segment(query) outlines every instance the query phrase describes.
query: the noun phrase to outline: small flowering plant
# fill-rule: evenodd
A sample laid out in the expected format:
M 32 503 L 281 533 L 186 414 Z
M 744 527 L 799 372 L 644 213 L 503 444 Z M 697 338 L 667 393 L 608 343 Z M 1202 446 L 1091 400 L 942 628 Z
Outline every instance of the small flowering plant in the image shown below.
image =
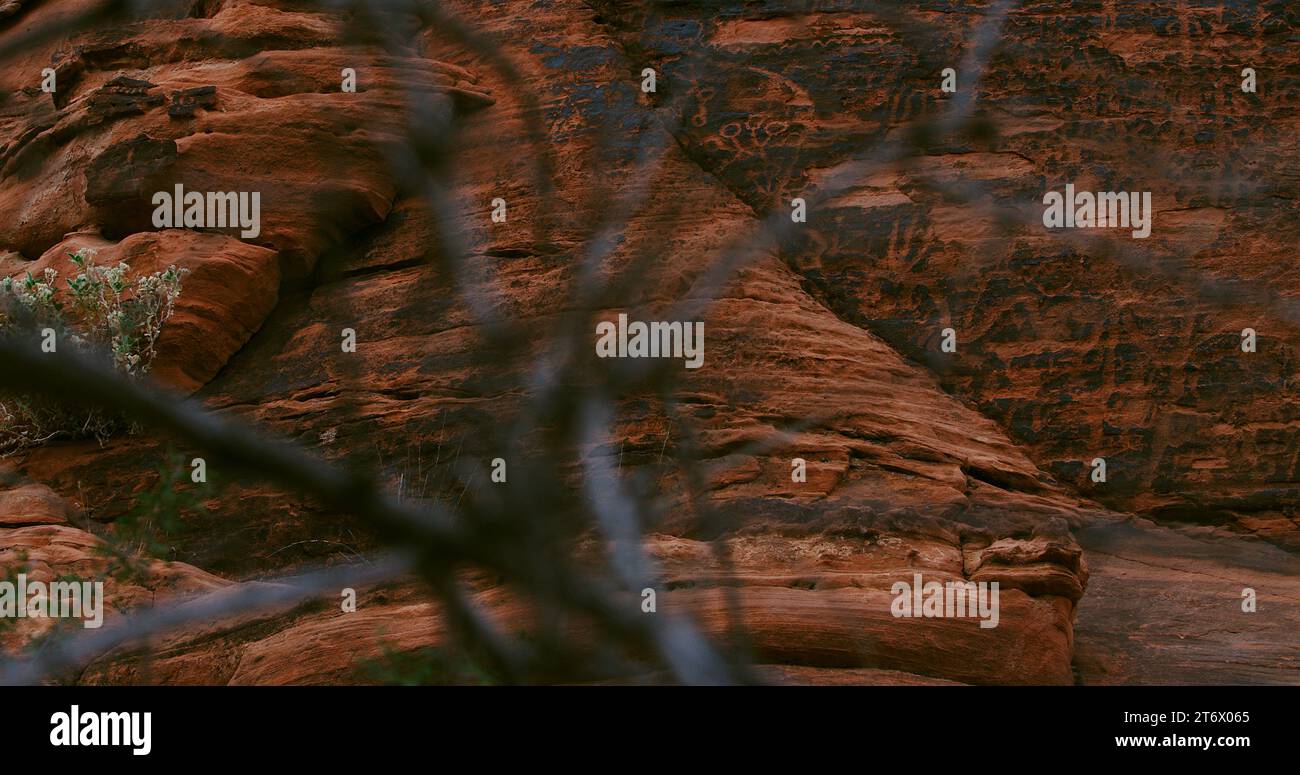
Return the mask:
M 58 271 L 48 267 L 39 277 L 27 272 L 25 277 L 0 279 L 0 333 L 10 333 L 19 318 L 31 320 L 37 329 L 50 328 L 56 332 L 58 342 L 108 354 L 117 370 L 133 378 L 147 374 L 157 353 L 157 343 L 163 327 L 173 313 L 186 270 L 173 267 L 129 281 L 130 266 L 121 261 L 115 266 L 99 266 L 94 263 L 94 250 L 84 249 L 68 254 L 77 274 L 67 281 L 67 294 L 58 294 Z M 119 424 L 97 412 L 76 412 L 35 396 L 0 397 L 0 454 L 36 444 L 60 435 L 77 436 L 93 435 L 103 441 Z

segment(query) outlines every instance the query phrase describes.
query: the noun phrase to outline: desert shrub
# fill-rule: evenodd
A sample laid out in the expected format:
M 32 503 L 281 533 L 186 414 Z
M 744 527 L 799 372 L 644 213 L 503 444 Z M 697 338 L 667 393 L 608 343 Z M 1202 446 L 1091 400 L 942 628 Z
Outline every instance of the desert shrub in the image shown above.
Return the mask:
M 411 651 L 404 651 L 394 645 L 382 642 L 380 656 L 373 658 L 361 658 L 354 662 L 355 678 L 363 683 L 410 686 L 435 685 L 488 685 L 494 683 L 491 673 L 468 656 L 444 647 L 427 647 Z
M 4 278 L 0 283 L 0 334 L 12 334 L 19 328 L 36 337 L 46 328 L 55 331 L 57 347 L 70 347 L 110 358 L 118 372 L 137 378 L 147 374 L 156 355 L 158 340 L 179 296 L 185 270 L 171 266 L 160 272 L 138 277 L 133 284 L 127 277 L 131 267 L 121 262 L 114 266 L 96 266 L 93 250 L 85 249 L 68 254 L 77 274 L 67 281 L 67 294 L 58 293 L 58 271 L 50 267 L 39 277 L 28 272 L 24 278 Z M 95 437 L 102 441 L 122 427 L 121 418 L 101 411 L 71 407 L 37 395 L 0 396 L 0 455 L 58 437 Z
M 206 503 L 213 490 L 196 486 L 190 482 L 190 469 L 183 454 L 170 447 L 159 460 L 157 481 L 140 494 L 132 508 L 114 519 L 110 530 L 100 534 L 103 542 L 95 547 L 94 553 L 107 560 L 103 578 L 145 583 L 153 559 L 178 560 L 176 542 L 188 529 L 185 519 L 209 510 Z M 207 484 L 214 484 L 210 477 Z

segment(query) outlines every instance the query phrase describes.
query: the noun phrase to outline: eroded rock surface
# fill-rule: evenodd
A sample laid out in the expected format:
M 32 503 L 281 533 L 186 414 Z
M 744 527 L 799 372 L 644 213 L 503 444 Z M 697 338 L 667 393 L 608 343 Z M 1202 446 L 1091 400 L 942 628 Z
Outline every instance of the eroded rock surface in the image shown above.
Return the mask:
M 1178 520 L 1234 525 L 1290 548 L 1300 546 L 1295 351 L 1300 278 L 1290 247 L 1299 239 L 1296 54 L 1297 12 L 1283 3 L 1228 8 L 1121 2 L 1084 7 L 1030 2 L 1009 14 L 998 49 L 978 87 L 980 129 L 959 137 L 911 137 L 921 155 L 879 169 L 818 209 L 781 252 L 813 296 L 841 319 L 874 332 L 906 357 L 929 367 L 948 389 L 997 422 L 1045 472 L 1112 507 Z M 956 67 L 983 8 L 961 4 L 788 14 L 725 4 L 630 11 L 616 3 L 603 9 L 625 41 L 638 41 L 670 94 L 684 94 L 690 120 L 680 137 L 688 153 L 760 213 L 788 207 L 790 199 L 823 189 L 852 160 L 904 136 L 951 97 L 936 88 L 942 67 Z M 1133 240 L 1130 229 L 1044 230 L 1041 198 L 1068 183 L 1086 191 L 1152 191 L 1155 212 L 1151 237 Z M 1257 93 L 1242 93 L 1240 68 L 1253 65 L 1268 81 Z M 1106 487 L 1091 487 L 1089 462 L 1098 456 L 1109 463 Z M 940 353 L 941 331 L 957 332 L 959 358 Z M 1259 337 L 1257 352 L 1243 353 L 1241 332 L 1250 327 Z M 962 72 L 958 88 L 976 88 Z
M 70 581 L 103 583 L 103 598 L 81 600 L 81 619 L 64 617 L 4 618 L 0 633 L 0 648 L 11 654 L 24 651 L 43 638 L 84 628 L 82 621 L 99 621 L 99 626 L 113 625 L 121 614 L 137 607 L 190 597 L 227 586 L 232 583 L 187 564 L 154 560 L 142 562 L 136 572 L 129 577 L 121 576 L 103 539 L 75 525 L 75 509 L 45 486 L 30 484 L 10 489 L 0 489 L 0 580 L 16 585 L 20 574 L 27 584 Z M 90 612 L 98 607 L 98 617 Z M 16 593 L 11 603 L 19 602 Z
M 1066 14 L 1035 3 L 1013 12 L 978 98 L 987 133 L 918 140 L 920 154 L 880 168 L 820 209 L 791 238 L 762 240 L 706 313 L 706 367 L 685 373 L 675 399 L 698 431 L 709 502 L 723 522 L 705 529 L 682 497 L 648 543 L 666 574 L 660 603 L 722 636 L 732 615 L 722 591 L 734 587 L 756 661 L 776 680 L 828 683 L 1294 682 L 1295 579 L 1297 448 L 1294 396 L 1295 74 L 1269 67 L 1260 95 L 1242 95 L 1235 72 L 1241 61 L 1286 62 L 1296 20 L 1282 3 L 1233 12 L 1111 4 Z M 401 52 L 347 43 L 340 20 L 293 3 L 230 1 L 188 18 L 98 29 L 35 52 L 0 76 L 0 208 L 0 265 L 6 274 L 53 265 L 79 246 L 150 272 L 172 263 L 192 270 L 154 373 L 171 385 L 340 461 L 372 460 L 411 497 L 455 496 L 450 466 L 495 457 L 473 430 L 510 417 L 516 382 L 475 362 L 484 340 L 446 275 L 426 261 L 440 234 L 390 165 L 404 131 L 448 115 L 455 124 L 458 224 L 509 316 L 543 335 L 577 302 L 570 293 L 591 221 L 630 187 L 645 185 L 606 269 L 653 257 L 635 302 L 652 311 L 703 293 L 702 270 L 731 243 L 877 145 L 906 136 L 947 99 L 937 88 L 941 68 L 955 65 L 987 7 L 963 2 L 790 12 L 747 4 L 495 3 L 460 7 L 464 20 L 496 39 L 523 79 L 515 84 L 437 29 L 400 28 Z M 168 635 L 149 657 L 109 652 L 79 675 L 84 682 L 304 683 L 376 680 L 362 667 L 387 653 L 438 647 L 446 632 L 439 609 L 419 589 L 368 590 L 356 614 L 312 606 L 205 624 Z M 256 482 L 224 484 L 176 548 L 179 558 L 228 577 L 185 576 L 185 589 L 254 583 L 252 576 L 371 547 L 360 526 Z M 80 503 L 96 524 L 119 517 L 147 487 L 168 443 L 143 433 L 108 442 L 58 442 L 24 456 L 23 474 Z M 1040 198 L 1065 183 L 1158 192 L 1152 239 L 1096 231 L 1083 238 L 1042 229 Z M 179 183 L 191 190 L 262 191 L 261 234 L 153 228 L 149 195 Z M 1000 583 L 1000 625 L 983 630 L 974 619 L 895 619 L 890 587 L 919 573 L 927 579 Z M 653 406 L 631 398 L 621 406 L 620 442 L 592 451 L 651 477 L 666 494 L 686 491 L 681 474 L 657 462 L 682 444 Z M 92 543 L 42 491 L 10 496 L 8 541 Z M 557 180 L 545 195 L 533 185 L 528 118 L 539 118 Z M 1223 523 L 1204 544 L 1161 526 L 1133 528 L 1129 515 Z M 493 616 L 523 631 L 530 612 L 490 585 L 476 592 Z M 55 99 L 30 88 L 32 75 L 52 61 L 68 88 Z M 1259 585 L 1260 613 L 1240 614 L 1238 580 Z M 706 539 L 725 538 L 736 564 L 717 568 Z M 1096 487 L 1085 473 L 1094 455 L 1108 459 L 1110 480 Z M 659 70 L 657 94 L 642 94 L 638 74 L 647 65 Z M 509 221 L 494 224 L 486 213 L 495 196 L 509 200 Z M 340 67 L 358 68 L 358 93 L 339 92 Z M 1240 352 L 1238 331 L 1259 330 L 1258 353 Z M 940 330 L 958 331 L 958 353 L 939 353 Z M 357 330 L 358 352 L 340 353 L 341 329 Z M 128 607 L 146 598 L 148 587 L 114 593 Z M 791 458 L 807 460 L 807 482 L 791 481 Z M 1151 570 L 1166 551 L 1189 561 Z

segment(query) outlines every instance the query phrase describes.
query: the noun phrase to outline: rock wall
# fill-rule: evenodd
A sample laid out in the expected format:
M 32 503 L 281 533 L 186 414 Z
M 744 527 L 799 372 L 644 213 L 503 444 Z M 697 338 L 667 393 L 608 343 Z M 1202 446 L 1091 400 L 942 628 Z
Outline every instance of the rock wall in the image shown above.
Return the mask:
M 370 461 L 414 497 L 454 496 L 446 460 L 491 460 L 474 429 L 510 416 L 515 385 L 472 357 L 485 341 L 443 270 L 425 259 L 442 235 L 391 165 L 403 134 L 447 122 L 456 128 L 454 196 L 462 235 L 511 318 L 544 333 L 578 303 L 570 292 L 594 221 L 630 189 L 640 193 L 607 265 L 623 267 L 652 255 L 636 301 L 655 309 L 699 293 L 706 264 L 797 195 L 812 197 L 874 147 L 899 140 L 912 149 L 811 211 L 802 227 L 761 243 L 706 314 L 706 366 L 686 374 L 675 399 L 699 429 L 699 457 L 735 566 L 716 567 L 703 528 L 683 497 L 648 541 L 667 574 L 661 602 L 722 635 L 728 620 L 722 590 L 735 587 L 756 658 L 778 680 L 825 682 L 1069 683 L 1179 681 L 1295 682 L 1296 548 L 1300 546 L 1295 340 L 1297 16 L 1285 3 L 1028 3 L 1015 6 L 979 85 L 958 71 L 958 89 L 978 89 L 978 119 L 960 136 L 925 136 L 925 117 L 946 108 L 939 71 L 958 66 L 988 3 L 732 3 L 459 3 L 455 10 L 516 65 L 518 83 L 438 29 L 409 20 L 384 46 L 350 39 L 353 21 L 291 0 L 195 2 L 186 17 L 101 27 L 28 50 L 0 74 L 1 271 L 41 271 L 81 246 L 149 271 L 174 263 L 191 270 L 154 373 L 177 389 L 345 462 Z M 297 683 L 366 681 L 357 664 L 388 649 L 414 651 L 443 641 L 440 611 L 417 589 L 371 590 L 356 615 L 305 607 L 176 633 L 150 657 L 109 653 L 78 676 L 85 682 Z M 221 487 L 175 549 L 187 593 L 250 579 L 337 551 L 372 548 L 362 525 L 255 481 Z M 102 532 L 145 491 L 170 442 L 143 432 L 109 441 L 56 441 L 15 461 L 25 477 L 62 495 L 0 494 L 1 549 L 67 533 L 70 516 Z M 1117 231 L 1046 231 L 1040 198 L 1068 182 L 1095 190 L 1153 191 L 1156 212 L 1148 241 Z M 149 194 L 179 184 L 190 190 L 262 192 L 261 234 L 153 227 Z M 963 619 L 897 619 L 890 614 L 891 587 L 920 573 L 928 580 L 998 581 L 1004 593 L 998 628 Z M 619 466 L 651 475 L 662 493 L 683 493 L 681 474 L 653 464 L 681 446 L 655 408 L 632 397 L 621 406 Z M 49 0 L 0 19 L 0 43 L 81 3 Z M 527 609 L 484 581 L 476 594 L 503 621 L 526 622 Z M 539 150 L 551 158 L 552 188 L 537 188 L 531 166 Z M 772 449 L 761 442 L 814 416 L 824 418 Z M 1241 613 L 1240 589 L 1259 586 L 1261 613 Z M 58 72 L 57 97 L 34 88 L 44 66 Z M 352 327 L 361 343 L 355 355 L 339 353 L 339 330 Z M 1258 94 L 1239 90 L 1243 62 L 1261 74 Z M 357 93 L 339 92 L 342 67 L 358 70 Z M 488 202 L 507 199 L 509 221 L 492 223 Z M 791 482 L 791 457 L 807 459 L 807 482 Z M 1257 352 L 1240 351 L 1243 327 L 1258 330 Z M 1106 483 L 1087 476 L 1094 456 L 1107 459 Z M 642 68 L 656 68 L 656 93 L 641 90 Z M 942 329 L 955 329 L 957 352 L 940 350 Z

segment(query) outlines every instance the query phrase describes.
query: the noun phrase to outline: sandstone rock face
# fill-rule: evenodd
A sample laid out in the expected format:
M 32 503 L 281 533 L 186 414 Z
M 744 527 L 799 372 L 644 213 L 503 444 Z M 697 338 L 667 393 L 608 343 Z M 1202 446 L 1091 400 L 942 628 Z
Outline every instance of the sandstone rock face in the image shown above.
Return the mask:
M 1295 634 L 1300 614 L 1295 604 L 1300 571 L 1294 555 L 1267 544 L 1248 542 L 1204 528 L 1164 527 L 1137 520 L 1080 531 L 1080 539 L 1093 570 L 1086 601 L 1080 604 L 1076 626 L 1076 670 L 1081 681 L 1088 684 L 1296 684 L 1300 663 L 1295 654 Z M 1242 613 L 1242 594 L 1248 588 L 1258 596 L 1256 614 Z
M 494 40 L 519 73 L 516 82 L 442 30 L 409 19 L 385 49 L 352 41 L 344 20 L 291 1 L 202 3 L 191 17 L 98 28 L 50 45 L 0 73 L 0 208 L 0 268 L 6 276 L 64 265 L 66 252 L 92 246 L 98 259 L 152 272 L 173 264 L 190 270 L 153 375 L 224 415 L 248 420 L 341 462 L 374 461 L 404 498 L 457 498 L 456 466 L 496 457 L 477 430 L 511 418 L 520 382 L 475 358 L 487 341 L 443 268 L 426 260 L 443 235 L 401 174 L 402 136 L 453 125 L 457 235 L 489 277 L 498 309 L 544 339 L 580 302 L 572 292 L 596 217 L 619 209 L 619 192 L 639 192 L 602 271 L 645 265 L 631 302 L 652 313 L 707 294 L 708 264 L 796 196 L 813 196 L 874 147 L 901 140 L 916 152 L 880 165 L 789 233 L 761 240 L 705 313 L 706 366 L 684 372 L 673 399 L 698 433 L 693 454 L 718 521 L 704 524 L 672 459 L 685 448 L 656 404 L 633 396 L 622 402 L 616 441 L 592 452 L 653 483 L 668 503 L 646 546 L 664 573 L 659 608 L 685 613 L 721 639 L 739 616 L 764 677 L 794 683 L 953 683 L 1298 682 L 1294 658 L 1300 467 L 1295 394 L 1296 95 L 1293 12 L 1282 3 L 1222 12 L 1163 2 L 1069 10 L 1034 3 L 1012 11 L 979 92 L 979 130 L 953 137 L 912 136 L 926 114 L 945 109 L 938 72 L 957 65 L 987 8 L 963 3 L 902 3 L 864 12 L 828 2 L 791 11 L 723 0 L 700 4 L 578 2 L 459 4 L 461 19 Z M 362 589 L 356 614 L 332 604 L 266 611 L 171 632 L 148 653 L 109 651 L 76 676 L 86 683 L 338 684 L 379 679 L 365 667 L 389 654 L 441 648 L 448 632 L 440 606 L 412 584 Z M 111 591 L 124 609 L 165 590 L 230 594 L 263 574 L 374 548 L 361 524 L 258 482 L 222 483 L 153 580 Z M 0 550 L 22 546 L 53 570 L 86 562 L 96 537 L 143 495 L 170 442 L 144 432 L 111 440 L 52 443 L 17 460 L 30 484 L 0 493 Z M 1065 186 L 1155 192 L 1154 230 L 1145 242 L 1118 231 L 1049 232 L 1041 226 L 1042 194 Z M 197 191 L 261 191 L 261 233 L 153 227 L 149 196 L 178 184 Z M 923 580 L 999 584 L 999 626 L 983 629 L 974 618 L 896 618 L 894 584 Z M 474 598 L 511 630 L 528 631 L 529 606 L 484 580 Z M 33 74 L 53 61 L 60 80 L 57 99 L 31 88 Z M 1254 95 L 1238 89 L 1240 63 L 1255 61 L 1267 85 Z M 531 166 L 539 152 L 550 157 L 552 188 L 539 190 Z M 1258 588 L 1259 614 L 1241 612 L 1241 588 Z M 358 70 L 356 94 L 338 88 L 343 67 Z M 1104 485 L 1087 476 L 1094 456 L 1109 463 Z M 641 68 L 656 68 L 658 91 L 642 93 Z M 496 196 L 510 205 L 506 223 L 487 217 Z M 1240 351 L 1244 327 L 1259 331 L 1257 352 Z M 956 330 L 957 353 L 940 351 L 941 329 Z M 357 352 L 339 351 L 344 328 L 357 331 Z M 791 480 L 794 457 L 806 461 L 806 482 Z M 711 540 L 723 542 L 732 563 L 719 565 Z
M 112 31 L 91 32 L 73 44 L 26 52 L 26 62 L 75 62 L 77 77 L 60 81 L 58 103 L 39 90 L 25 89 L 27 68 L 15 67 L 0 85 L 9 95 L 1 155 L 6 182 L 0 204 L 10 216 L 0 228 L 0 245 L 39 262 L 26 266 L 5 265 L 5 270 L 36 269 L 62 261 L 70 232 L 94 235 L 103 246 L 119 244 L 114 259 L 202 267 L 203 296 L 189 315 L 209 318 L 204 330 L 177 335 L 159 368 L 178 386 L 191 391 L 211 378 L 273 308 L 282 273 L 296 278 L 308 274 L 321 253 L 387 216 L 398 187 L 386 164 L 398 136 L 413 119 L 406 106 L 414 103 L 431 112 L 468 110 L 492 102 L 489 96 L 473 89 L 471 73 L 418 56 L 367 57 L 366 77 L 353 95 L 339 91 L 341 23 L 313 13 L 296 13 L 256 3 L 223 4 L 211 17 L 145 21 Z M 266 207 L 258 236 L 239 246 L 206 233 L 154 234 L 152 195 L 179 185 L 190 191 L 258 192 Z M 219 339 L 191 349 L 183 339 L 197 335 Z
M 906 357 L 929 366 L 949 389 L 998 422 L 1045 472 L 1110 506 L 1183 520 L 1235 525 L 1292 548 L 1297 546 L 1296 334 L 1299 275 L 1289 253 L 1297 238 L 1297 81 L 1293 69 L 1268 67 L 1294 61 L 1295 12 L 1279 2 L 1248 11 L 1117 4 L 1087 10 L 1039 3 L 1012 14 L 978 94 L 987 136 L 923 142 L 924 155 L 884 169 L 816 213 L 781 253 L 815 299 L 844 321 L 870 330 Z M 935 86 L 940 69 L 961 62 L 963 39 L 978 13 L 937 13 L 931 8 L 872 13 L 748 14 L 681 5 L 641 15 L 607 8 L 624 40 L 637 39 L 668 85 L 681 81 L 690 120 L 681 136 L 688 154 L 761 213 L 818 189 L 839 166 L 902 132 L 946 98 Z M 1069 182 L 1084 191 L 1153 191 L 1155 231 L 1149 240 L 1133 240 L 1128 230 L 1044 230 L 1040 198 Z M 1269 70 L 1267 93 L 1242 93 L 1241 63 Z M 1089 487 L 1087 462 L 1099 455 L 1109 462 L 1106 488 Z M 944 358 L 937 344 L 947 326 L 958 332 L 960 358 Z M 1242 353 L 1240 333 L 1248 327 L 1264 338 L 1255 353 Z M 708 68 L 682 51 L 704 50 Z
M 7 275 L 30 271 L 35 276 L 52 267 L 65 279 L 76 272 L 68 254 L 87 249 L 95 251 L 94 264 L 115 265 L 122 261 L 141 274 L 152 274 L 173 266 L 187 271 L 183 286 L 185 293 L 179 300 L 159 342 L 159 352 L 152 372 L 169 385 L 188 393 L 208 382 L 235 352 L 243 346 L 275 307 L 280 278 L 276 252 L 223 235 L 172 230 L 136 233 L 115 244 L 95 234 L 81 233 L 70 235 L 33 262 L 14 258 L 0 262 Z
M 19 573 L 30 583 L 46 584 L 71 578 L 104 584 L 101 605 L 102 624 L 112 625 L 115 614 L 141 606 L 198 594 L 228 586 L 230 582 L 191 566 L 158 561 L 147 562 L 138 574 L 129 579 L 116 578 L 111 571 L 112 564 L 103 539 L 72 525 L 75 510 L 47 487 L 30 485 L 0 490 L 0 565 L 5 583 L 15 583 Z M 18 652 L 59 628 L 76 628 L 81 622 L 63 618 L 5 618 L 0 634 L 0 646 L 8 653 Z
M 11 528 L 39 525 L 58 525 L 67 523 L 70 515 L 70 509 L 64 500 L 47 487 L 37 484 L 28 484 L 0 492 L 0 522 L 4 527 Z

